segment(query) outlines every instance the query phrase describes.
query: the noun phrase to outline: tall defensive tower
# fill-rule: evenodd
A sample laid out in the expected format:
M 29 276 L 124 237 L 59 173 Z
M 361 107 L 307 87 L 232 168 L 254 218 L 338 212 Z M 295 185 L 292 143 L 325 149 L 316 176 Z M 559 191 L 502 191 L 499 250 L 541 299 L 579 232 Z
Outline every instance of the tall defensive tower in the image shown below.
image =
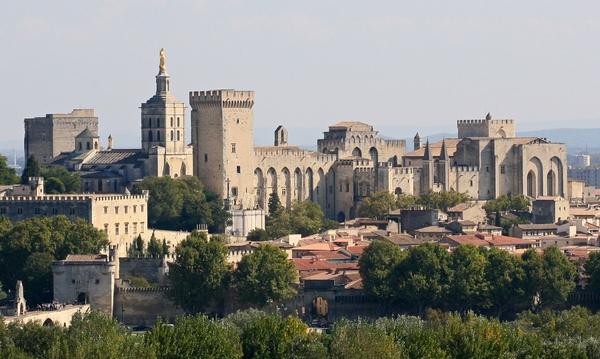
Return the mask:
M 189 99 L 192 109 L 191 113 L 194 173 L 202 182 L 206 188 L 220 195 L 226 202 L 230 209 L 245 209 L 254 207 L 254 197 L 253 172 L 255 168 L 254 160 L 253 133 L 253 113 L 254 91 L 218 90 L 211 91 L 190 92 Z

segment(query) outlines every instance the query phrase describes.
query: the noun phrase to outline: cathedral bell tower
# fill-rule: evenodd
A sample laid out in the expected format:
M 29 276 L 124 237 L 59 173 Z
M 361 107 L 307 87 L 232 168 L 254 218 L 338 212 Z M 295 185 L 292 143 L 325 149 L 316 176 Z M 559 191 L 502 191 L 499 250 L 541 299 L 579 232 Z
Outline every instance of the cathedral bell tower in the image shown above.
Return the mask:
M 191 174 L 191 149 L 187 149 L 185 134 L 185 105 L 174 97 L 170 92 L 170 77 L 167 72 L 165 61 L 166 57 L 164 49 L 161 49 L 159 55 L 159 71 L 156 77 L 156 94 L 141 105 L 141 133 L 142 151 L 155 159 L 149 162 L 147 174 L 156 176 L 169 175 L 173 177 Z M 185 159 L 188 154 L 190 159 Z

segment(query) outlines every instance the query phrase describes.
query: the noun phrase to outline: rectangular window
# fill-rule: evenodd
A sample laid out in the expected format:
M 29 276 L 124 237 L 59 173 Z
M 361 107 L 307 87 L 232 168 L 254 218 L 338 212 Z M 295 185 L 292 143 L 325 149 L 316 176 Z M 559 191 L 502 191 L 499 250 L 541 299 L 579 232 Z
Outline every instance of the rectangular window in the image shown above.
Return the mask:
M 137 234 L 137 222 L 134 222 L 133 225 L 133 234 Z
M 232 187 L 231 192 L 232 192 L 232 196 L 238 196 L 238 188 L 236 187 Z
M 128 206 L 124 206 L 124 213 L 127 214 L 128 212 Z
M 241 173 L 241 166 L 237 166 L 236 171 L 237 169 L 237 173 Z
M 140 206 L 141 212 L 144 212 L 144 205 L 142 205 Z
M 124 226 L 124 233 L 127 234 L 129 233 L 129 223 L 125 223 Z
M 75 214 L 75 208 L 70 208 L 70 214 Z
M 119 212 L 119 207 L 117 206 L 114 207 L 115 211 L 115 214 L 118 214 Z
M 18 208 L 17 210 L 17 214 L 22 214 L 23 213 L 23 209 L 22 208 Z
M 133 213 L 136 213 L 137 209 L 137 207 L 135 204 L 133 207 Z
M 108 206 L 104 206 L 103 211 L 104 209 L 104 214 L 107 214 L 108 212 Z
M 115 226 L 115 235 L 119 235 L 119 223 L 116 223 Z
M 231 153 L 236 153 L 236 143 L 231 143 Z
M 204 154 L 204 162 L 207 162 L 208 160 L 208 155 L 206 154 Z
M 346 183 L 346 192 L 349 192 L 350 187 L 349 183 Z
M 35 208 L 34 211 L 35 214 L 40 214 L 40 208 Z
M 0 208 L 0 214 L 6 214 L 6 208 Z
M 342 192 L 343 190 L 343 186 L 341 183 L 339 187 L 339 192 Z
M 501 164 L 500 169 L 501 174 L 505 174 L 506 173 L 506 169 L 504 165 L 502 165 Z
M 285 196 L 286 194 L 286 188 L 282 188 L 282 195 Z
M 108 234 L 108 228 L 109 226 L 106 222 L 104 225 L 104 230 L 105 234 Z
M 144 228 L 145 222 L 141 222 L 140 225 L 140 233 L 143 233 L 144 232 Z

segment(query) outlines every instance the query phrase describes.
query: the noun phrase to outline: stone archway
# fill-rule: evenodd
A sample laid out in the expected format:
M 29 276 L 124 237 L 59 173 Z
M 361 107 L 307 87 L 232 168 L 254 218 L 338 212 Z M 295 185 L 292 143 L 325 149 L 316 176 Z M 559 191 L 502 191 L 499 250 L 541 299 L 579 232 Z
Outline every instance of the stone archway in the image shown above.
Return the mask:
M 327 317 L 327 316 L 329 312 L 328 304 L 327 300 L 322 297 L 316 297 L 312 302 L 312 313 L 314 316 L 323 317 Z
M 56 324 L 49 318 L 48 318 L 43 322 L 43 326 L 50 327 L 48 326 L 53 326 Z
M 79 305 L 87 304 L 89 303 L 89 299 L 87 293 L 83 292 L 80 292 L 77 297 L 77 301 Z
M 341 223 L 345 222 L 346 218 L 345 214 L 343 213 L 345 212 L 340 211 L 337 216 L 337 220 L 340 224 Z

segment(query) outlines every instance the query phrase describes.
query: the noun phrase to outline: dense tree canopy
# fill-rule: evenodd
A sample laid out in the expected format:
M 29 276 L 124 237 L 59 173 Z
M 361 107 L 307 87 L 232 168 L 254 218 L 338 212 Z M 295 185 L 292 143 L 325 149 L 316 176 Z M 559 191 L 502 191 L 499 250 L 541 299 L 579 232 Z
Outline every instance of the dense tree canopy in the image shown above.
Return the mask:
M 170 230 L 182 230 L 191 231 L 197 228 L 197 224 L 208 224 L 210 232 L 220 232 L 232 221 L 229 213 L 223 209 L 221 199 L 216 195 L 204 190 L 203 185 L 197 177 L 190 177 L 175 179 L 168 176 L 162 177 L 147 177 L 135 186 L 134 193 L 139 194 L 144 190 L 149 190 L 150 196 L 148 203 L 148 217 L 149 227 Z
M 307 201 L 293 203 L 292 209 L 285 209 L 280 205 L 273 215 L 267 217 L 266 224 L 266 231 L 270 239 L 276 239 L 291 234 L 300 234 L 303 236 L 307 236 L 321 232 L 330 229 L 337 229 L 339 225 L 336 221 L 330 220 L 326 218 L 319 205 L 313 202 Z
M 44 178 L 45 193 L 52 194 L 75 193 L 79 192 L 81 185 L 81 177 L 78 173 L 70 172 L 65 167 L 46 167 L 39 170 L 39 175 Z
M 38 162 L 34 155 L 30 155 L 27 160 L 26 163 L 25 167 L 23 170 L 20 181 L 23 184 L 28 184 L 29 182 L 29 178 L 32 177 L 40 177 L 40 167 Z
M 222 297 L 230 282 L 232 266 L 227 261 L 228 249 L 220 236 L 213 235 L 209 241 L 205 232 L 193 231 L 187 238 L 177 245 L 175 249 L 176 258 L 169 266 L 169 272 L 168 276 L 171 283 L 171 289 L 166 292 L 167 297 L 176 305 L 192 315 L 203 312 L 207 306 L 217 301 Z
M 530 305 L 536 310 L 551 304 L 563 303 L 575 286 L 575 267 L 557 247 L 547 247 L 543 254 L 539 254 L 533 249 L 526 252 L 521 258 L 506 251 L 495 248 L 491 249 L 477 248 L 472 245 L 463 245 L 456 248 L 450 253 L 439 244 L 425 243 L 401 253 L 390 244 L 375 241 L 366 248 L 359 262 L 359 266 L 365 292 L 369 296 L 386 300 L 395 304 L 408 304 L 420 315 L 428 308 L 442 308 L 448 310 L 456 310 L 462 314 L 471 309 L 482 310 L 494 306 L 495 314 L 500 317 L 511 305 Z M 593 258 L 588 270 L 594 271 L 596 258 Z
M 7 157 L 0 155 L 0 185 L 7 185 L 16 184 L 20 182 L 20 178 L 18 177 L 14 168 L 8 167 L 7 162 Z
M 592 291 L 596 293 L 600 294 L 600 252 L 596 251 L 590 251 L 589 256 L 584 265 L 585 273 L 588 276 L 586 288 L 588 288 Z
M 361 217 L 380 219 L 384 219 L 390 210 L 420 206 L 432 209 L 438 209 L 442 211 L 446 211 L 450 208 L 460 203 L 466 202 L 472 199 L 467 193 L 461 193 L 453 190 L 449 191 L 444 191 L 440 193 L 430 191 L 420 196 L 406 194 L 402 194 L 397 196 L 386 190 L 373 193 L 363 200 L 358 210 L 357 215 Z
M 487 201 L 482 208 L 488 213 L 515 211 L 519 211 L 526 212 L 530 210 L 530 206 L 531 204 L 529 198 L 523 195 L 509 196 L 505 194 L 495 199 Z
M 29 303 L 35 304 L 51 296 L 52 290 L 52 282 L 51 261 L 65 259 L 68 254 L 95 254 L 107 246 L 109 242 L 105 233 L 95 228 L 81 218 L 71 222 L 65 215 L 56 217 L 34 218 L 22 221 L 13 227 L 6 217 L 0 217 L 0 281 L 8 288 L 14 288 L 17 280 L 23 280 L 26 297 Z
M 261 244 L 256 251 L 248 255 L 243 256 L 237 268 L 233 274 L 235 288 L 241 301 L 262 307 L 271 302 L 277 302 L 289 298 L 296 293 L 292 285 L 297 278 L 297 273 L 294 264 L 287 259 L 287 254 L 275 246 L 268 244 Z

